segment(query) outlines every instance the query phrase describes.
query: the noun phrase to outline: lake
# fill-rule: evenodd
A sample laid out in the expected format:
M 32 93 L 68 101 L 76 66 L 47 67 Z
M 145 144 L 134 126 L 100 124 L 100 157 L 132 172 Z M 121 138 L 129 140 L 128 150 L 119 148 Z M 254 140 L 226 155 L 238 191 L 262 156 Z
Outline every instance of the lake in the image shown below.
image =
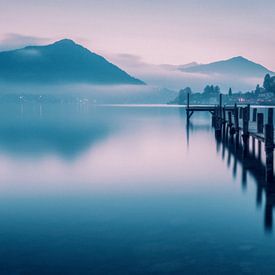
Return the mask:
M 0 274 L 264 274 L 275 274 L 275 243 L 272 225 L 272 207 L 267 201 L 264 191 L 259 187 L 258 178 L 230 153 L 229 147 L 216 139 L 209 114 L 194 114 L 187 128 L 184 109 L 170 106 L 94 106 L 84 103 L 75 104 L 41 104 L 29 103 L 0 105 Z

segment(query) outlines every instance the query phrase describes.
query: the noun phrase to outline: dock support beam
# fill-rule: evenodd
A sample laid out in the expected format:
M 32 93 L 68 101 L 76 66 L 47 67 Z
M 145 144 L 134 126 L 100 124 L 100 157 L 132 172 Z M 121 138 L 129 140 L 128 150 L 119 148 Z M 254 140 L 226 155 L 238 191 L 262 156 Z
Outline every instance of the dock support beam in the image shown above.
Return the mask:
M 191 94 L 187 93 L 187 106 L 186 111 L 187 123 L 189 123 L 190 118 L 189 109 L 190 99 L 190 95 Z
M 239 130 L 239 110 L 236 104 L 235 103 L 234 110 L 234 121 L 235 127 L 234 127 L 236 132 L 240 131 Z
M 242 119 L 243 119 L 243 107 L 240 107 L 239 118 Z
M 216 110 L 215 114 L 216 112 L 215 125 L 215 131 L 216 137 L 221 137 L 222 127 L 222 113 L 221 106 L 218 106 L 216 109 Z
M 244 157 L 246 157 L 249 149 L 248 146 L 249 148 L 249 106 L 248 106 L 243 109 L 243 135 L 242 135 L 244 147 Z
M 274 145 L 274 128 L 272 124 L 266 124 L 265 127 L 265 144 L 266 162 L 266 183 L 271 184 L 273 183 L 273 173 L 274 175 L 273 167 L 274 157 L 273 153 Z
M 274 170 L 273 166 L 274 160 L 274 152 L 273 154 L 274 146 L 274 135 L 273 116 L 273 108 L 269 108 L 268 111 L 268 124 L 265 125 L 265 142 L 266 162 L 266 183 L 268 184 L 269 190 L 270 191 L 274 192 L 273 180 Z
M 264 129 L 264 117 L 263 113 L 258 113 L 257 116 L 257 133 L 262 134 Z

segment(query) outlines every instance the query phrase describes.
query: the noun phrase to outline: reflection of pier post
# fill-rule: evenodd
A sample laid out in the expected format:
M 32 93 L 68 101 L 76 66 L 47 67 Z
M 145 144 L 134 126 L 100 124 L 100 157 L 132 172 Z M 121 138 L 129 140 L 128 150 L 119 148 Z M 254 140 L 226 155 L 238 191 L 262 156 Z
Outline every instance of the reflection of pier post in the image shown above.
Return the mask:
M 190 123 L 189 119 L 187 119 L 186 124 L 186 128 L 187 142 L 187 147 L 189 147 L 189 143 L 190 133 Z
M 265 229 L 267 232 L 271 232 L 273 227 L 273 211 L 274 199 L 267 194 L 266 197 L 265 210 L 264 217 L 264 221 Z
M 258 207 L 260 207 L 262 203 L 262 199 L 263 189 L 261 185 L 259 184 L 257 184 L 256 200 L 256 203 Z
M 187 93 L 187 106 L 186 110 L 187 116 L 187 120 L 188 122 L 190 117 L 189 116 L 189 111 L 190 99 L 190 95 L 191 94 Z
M 266 197 L 266 202 L 264 212 L 264 224 L 266 231 L 271 231 L 273 224 L 273 215 L 272 211 L 275 206 L 275 193 L 274 170 L 273 166 L 274 162 L 274 137 L 273 114 L 273 110 L 271 107 L 268 111 L 268 123 L 264 126 L 264 115 L 253 109 L 253 113 L 251 115 L 252 120 L 257 123 L 257 132 L 255 133 L 253 126 L 249 132 L 250 110 L 249 104 L 246 108 L 242 108 L 241 115 L 243 122 L 239 127 L 238 111 L 241 111 L 236 107 L 227 109 L 227 121 L 224 115 L 224 111 L 220 112 L 220 106 L 216 106 L 215 111 L 217 114 L 218 121 L 215 125 L 216 134 L 217 130 L 221 129 L 221 138 L 216 138 L 217 142 L 217 148 L 222 147 L 221 155 L 223 160 L 227 150 L 228 153 L 227 164 L 230 168 L 231 157 L 233 157 L 232 170 L 234 178 L 236 175 L 238 161 L 241 165 L 242 188 L 246 190 L 248 173 L 254 177 L 257 184 L 256 203 L 257 207 L 261 206 L 264 193 Z M 232 123 L 231 112 L 233 110 L 234 120 L 234 126 L 231 127 L 236 129 L 235 133 L 229 131 Z M 262 161 L 262 142 L 264 147 L 266 155 L 265 161 Z M 220 118 L 225 119 L 227 124 L 228 125 L 220 124 L 218 123 L 225 120 L 220 120 Z M 250 135 L 252 139 L 251 148 L 249 143 Z M 221 128 L 217 128 L 221 125 Z

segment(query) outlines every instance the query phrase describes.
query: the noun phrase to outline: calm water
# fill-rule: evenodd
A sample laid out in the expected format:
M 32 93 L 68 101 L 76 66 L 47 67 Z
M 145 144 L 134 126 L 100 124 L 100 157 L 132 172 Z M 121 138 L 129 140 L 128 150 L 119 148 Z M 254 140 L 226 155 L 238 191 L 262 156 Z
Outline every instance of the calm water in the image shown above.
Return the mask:
M 134 107 L 71 105 L 50 105 L 21 104 L 0 107 L 0 274 L 219 274 L 275 274 L 275 241 L 272 229 L 272 211 L 255 175 L 246 170 L 223 143 L 216 141 L 208 115 L 194 115 L 190 128 L 186 128 L 185 113 L 178 108 L 152 107 Z

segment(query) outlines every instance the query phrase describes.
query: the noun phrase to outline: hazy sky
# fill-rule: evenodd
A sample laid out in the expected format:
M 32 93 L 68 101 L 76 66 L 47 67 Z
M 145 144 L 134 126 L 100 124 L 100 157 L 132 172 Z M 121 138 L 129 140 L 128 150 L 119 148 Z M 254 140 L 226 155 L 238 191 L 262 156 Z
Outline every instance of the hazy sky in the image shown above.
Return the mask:
M 242 55 L 266 66 L 270 69 L 275 71 L 274 47 L 275 43 L 275 0 L 232 0 L 228 1 L 220 0 L 140 0 L 136 1 L 126 0 L 54 0 L 0 0 L 0 49 L 5 49 L 27 44 L 45 43 L 66 37 L 71 38 L 84 45 L 93 51 L 103 54 L 118 54 L 125 53 L 140 56 L 144 62 L 155 63 L 183 64 L 193 61 L 205 63 L 234 56 Z

